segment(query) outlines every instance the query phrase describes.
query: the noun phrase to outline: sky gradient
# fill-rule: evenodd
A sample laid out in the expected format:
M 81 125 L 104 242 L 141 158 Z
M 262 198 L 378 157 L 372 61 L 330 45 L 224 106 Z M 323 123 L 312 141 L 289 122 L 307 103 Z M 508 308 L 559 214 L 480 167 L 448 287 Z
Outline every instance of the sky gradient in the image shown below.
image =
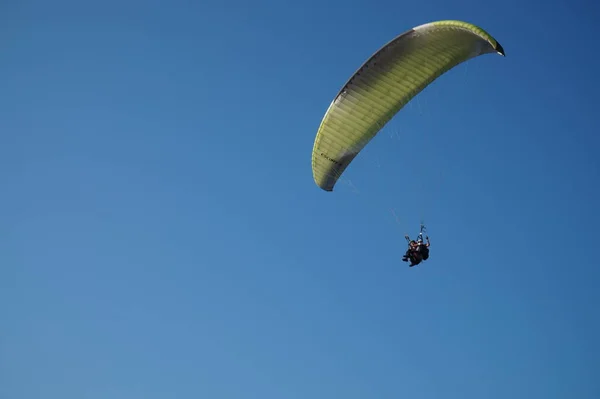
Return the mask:
M 4 1 L 0 7 L 0 166 L 0 399 L 153 399 L 157 398 L 262 399 L 374 398 L 453 399 L 559 398 L 596 399 L 600 396 L 600 298 L 597 256 L 600 194 L 599 122 L 593 113 L 598 103 L 600 60 L 596 54 L 600 5 L 591 1 L 502 1 L 489 6 L 482 2 L 315 1 L 90 1 Z M 395 117 L 352 163 L 333 193 L 323 192 L 313 183 L 310 164 L 314 136 L 328 105 L 352 73 L 383 44 L 409 28 L 438 19 L 460 19 L 483 27 L 503 45 L 507 56 L 486 55 L 463 64 L 438 79 Z M 430 260 L 412 269 L 400 260 L 405 250 L 404 234 L 416 235 L 421 219 L 427 224 L 432 245 Z

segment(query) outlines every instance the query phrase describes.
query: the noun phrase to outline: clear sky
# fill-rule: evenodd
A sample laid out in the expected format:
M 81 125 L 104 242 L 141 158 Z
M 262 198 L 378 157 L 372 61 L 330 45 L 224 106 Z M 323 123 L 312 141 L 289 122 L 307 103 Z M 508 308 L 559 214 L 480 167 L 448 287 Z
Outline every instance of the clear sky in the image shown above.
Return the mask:
M 600 195 L 598 99 L 598 3 L 593 1 L 370 1 L 101 1 L 4 1 L 0 7 L 0 399 L 119 399 L 192 398 L 223 399 L 410 398 L 419 399 L 600 398 L 600 299 L 597 249 Z M 439 19 L 461 19 L 483 27 L 501 42 L 508 56 L 486 55 L 455 68 L 424 91 L 392 121 L 351 165 L 334 192 L 323 192 L 313 183 L 310 159 L 316 130 L 331 100 L 351 74 L 378 48 L 408 28 Z M 414 269 L 401 262 L 406 234 L 416 235 L 421 218 L 427 223 L 432 244 L 430 259 Z

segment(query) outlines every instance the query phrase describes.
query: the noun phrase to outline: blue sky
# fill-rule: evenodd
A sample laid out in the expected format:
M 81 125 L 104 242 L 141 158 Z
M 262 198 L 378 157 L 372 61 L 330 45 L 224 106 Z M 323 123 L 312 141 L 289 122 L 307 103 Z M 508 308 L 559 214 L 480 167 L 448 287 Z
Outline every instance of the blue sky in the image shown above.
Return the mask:
M 600 197 L 599 124 L 593 114 L 598 101 L 597 4 L 591 1 L 493 2 L 304 1 L 94 2 L 22 0 L 0 6 L 0 88 L 0 175 L 3 191 L 0 201 L 0 397 L 9 399 L 184 398 L 230 399 L 383 398 L 599 398 L 600 332 L 597 247 Z M 405 108 L 355 160 L 334 192 L 321 192 L 312 181 L 310 158 L 315 132 L 332 98 L 357 67 L 384 43 L 413 26 L 439 19 L 461 19 L 484 27 L 505 47 L 507 57 L 482 56 L 445 74 Z M 414 235 L 422 218 L 427 223 L 432 243 L 430 260 L 410 270 L 400 259 L 405 249 L 404 233 Z

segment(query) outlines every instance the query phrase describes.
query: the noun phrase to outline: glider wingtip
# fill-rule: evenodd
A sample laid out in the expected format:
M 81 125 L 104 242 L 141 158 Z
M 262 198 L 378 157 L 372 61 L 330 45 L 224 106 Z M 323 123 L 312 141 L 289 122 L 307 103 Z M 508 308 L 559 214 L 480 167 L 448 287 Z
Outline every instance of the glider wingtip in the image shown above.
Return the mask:
M 333 191 L 333 187 L 332 185 L 327 183 L 328 182 L 319 181 L 316 179 L 315 178 L 315 183 L 317 187 L 326 192 L 330 192 Z
M 505 51 L 503 47 L 500 43 L 496 41 L 496 44 L 495 49 L 499 55 L 500 55 L 504 57 L 506 56 L 505 53 Z

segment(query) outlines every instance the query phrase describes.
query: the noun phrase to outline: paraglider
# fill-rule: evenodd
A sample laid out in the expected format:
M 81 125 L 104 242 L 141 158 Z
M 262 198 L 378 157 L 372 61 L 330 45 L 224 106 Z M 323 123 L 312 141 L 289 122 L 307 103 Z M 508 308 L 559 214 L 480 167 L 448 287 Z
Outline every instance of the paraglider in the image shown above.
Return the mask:
M 504 49 L 489 33 L 477 26 L 467 22 L 452 20 L 442 20 L 428 23 L 415 27 L 401 34 L 385 45 L 367 60 L 342 87 L 329 106 L 320 124 L 314 142 L 312 153 L 312 173 L 316 185 L 324 191 L 333 191 L 337 181 L 358 154 L 397 113 L 419 93 L 444 73 L 464 62 L 481 55 L 495 53 L 505 57 Z M 429 258 L 429 237 L 424 245 L 421 232 L 416 242 L 406 237 L 410 245 L 403 260 L 411 260 L 411 267 Z

